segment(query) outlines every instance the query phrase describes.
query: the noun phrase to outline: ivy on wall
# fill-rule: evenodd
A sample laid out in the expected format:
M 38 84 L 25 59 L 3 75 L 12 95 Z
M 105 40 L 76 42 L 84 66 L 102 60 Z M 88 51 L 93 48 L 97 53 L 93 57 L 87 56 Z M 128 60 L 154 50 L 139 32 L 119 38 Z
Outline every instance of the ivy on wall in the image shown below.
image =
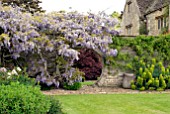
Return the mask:
M 139 32 L 140 35 L 147 35 L 149 31 L 147 30 L 146 23 L 142 22 L 140 25 Z
M 137 73 L 139 68 L 138 64 L 140 61 L 141 60 L 147 63 L 153 59 L 154 57 L 158 63 L 159 60 L 160 62 L 161 60 L 166 68 L 169 64 L 170 66 L 170 35 L 161 35 L 156 37 L 150 36 L 139 36 L 135 38 L 114 37 L 113 38 L 113 43 L 109 46 L 112 48 L 117 48 L 119 52 L 117 57 L 113 58 L 114 57 L 108 57 L 109 64 L 116 68 L 120 68 L 119 69 Z

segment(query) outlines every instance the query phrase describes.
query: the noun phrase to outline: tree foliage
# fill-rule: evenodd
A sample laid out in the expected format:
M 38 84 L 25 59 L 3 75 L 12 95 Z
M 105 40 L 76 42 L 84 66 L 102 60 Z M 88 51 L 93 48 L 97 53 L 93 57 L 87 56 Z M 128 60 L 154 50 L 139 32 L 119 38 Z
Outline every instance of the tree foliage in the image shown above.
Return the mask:
M 93 50 L 89 49 L 81 49 L 80 52 L 79 59 L 76 63 L 75 61 L 75 66 L 79 68 L 81 72 L 82 70 L 85 74 L 85 79 L 90 80 L 96 80 L 98 76 L 99 78 L 102 72 L 102 66 L 103 68 L 102 61 L 102 57 L 97 53 Z
M 42 2 L 38 0 L 1 0 L 3 6 L 9 6 L 10 5 L 14 7 L 18 6 L 19 7 L 23 8 L 22 11 L 27 11 L 31 13 L 39 12 L 43 12 L 45 11 L 41 9 L 43 8 L 38 5 Z
M 117 13 L 119 12 L 114 11 L 111 15 L 112 18 L 114 18 L 118 19 L 119 23 L 117 23 L 117 26 L 116 24 L 115 29 L 118 29 L 119 31 L 121 24 L 120 26 L 121 18 L 121 14 Z
M 110 15 L 114 18 L 116 18 L 120 20 L 120 16 L 122 16 L 117 12 L 115 11 Z
M 0 14 L 0 22 L 1 34 L 0 36 L 1 66 L 5 66 L 5 60 L 11 59 L 15 61 L 16 65 L 21 66 L 25 65 L 28 67 L 28 71 L 30 75 L 36 77 L 37 81 L 41 81 L 50 85 L 54 84 L 58 87 L 61 80 L 70 83 L 81 80 L 81 76 L 75 75 L 78 77 L 71 78 L 73 73 L 77 69 L 72 68 L 74 61 L 79 59 L 79 52 L 76 47 L 83 47 L 92 49 L 96 49 L 100 50 L 104 54 L 113 55 L 115 56 L 116 54 L 114 50 L 110 50 L 108 44 L 112 42 L 112 35 L 116 35 L 119 33 L 114 30 L 114 26 L 117 22 L 116 20 L 106 15 L 97 15 L 90 13 L 87 15 L 80 14 L 76 12 L 65 13 L 59 12 L 61 13 L 55 12 L 47 14 L 41 13 L 36 13 L 33 15 L 30 13 L 22 13 L 20 8 L 6 7 L 0 6 L 1 9 Z M 23 60 L 22 64 L 20 60 Z

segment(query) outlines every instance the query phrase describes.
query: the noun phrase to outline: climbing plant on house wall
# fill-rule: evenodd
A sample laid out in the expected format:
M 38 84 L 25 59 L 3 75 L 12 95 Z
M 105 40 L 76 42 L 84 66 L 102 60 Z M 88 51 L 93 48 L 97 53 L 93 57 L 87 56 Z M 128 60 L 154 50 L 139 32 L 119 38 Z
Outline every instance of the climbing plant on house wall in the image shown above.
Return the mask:
M 141 22 L 139 30 L 139 34 L 142 35 L 147 35 L 149 31 L 147 29 L 146 23 L 145 22 Z

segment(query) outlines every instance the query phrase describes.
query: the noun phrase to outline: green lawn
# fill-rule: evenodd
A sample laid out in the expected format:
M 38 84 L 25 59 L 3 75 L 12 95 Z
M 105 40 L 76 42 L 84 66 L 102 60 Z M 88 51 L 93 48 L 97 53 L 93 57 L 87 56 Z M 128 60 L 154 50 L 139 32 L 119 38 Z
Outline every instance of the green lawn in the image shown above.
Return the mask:
M 62 104 L 63 111 L 67 113 L 68 114 L 170 114 L 170 94 L 105 94 L 101 95 L 64 95 L 56 96 L 56 97 Z
M 89 86 L 93 85 L 96 81 L 83 81 L 85 82 L 81 82 L 82 86 L 86 85 Z

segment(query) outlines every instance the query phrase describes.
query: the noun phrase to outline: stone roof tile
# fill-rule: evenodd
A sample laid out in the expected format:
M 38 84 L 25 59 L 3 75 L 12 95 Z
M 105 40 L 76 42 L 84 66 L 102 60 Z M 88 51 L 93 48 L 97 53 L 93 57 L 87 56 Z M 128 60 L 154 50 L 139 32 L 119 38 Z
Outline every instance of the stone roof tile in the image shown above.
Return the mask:
M 147 14 L 157 10 L 164 7 L 168 4 L 170 4 L 170 0 L 154 0 L 153 4 L 147 9 L 145 13 Z
M 140 11 L 142 16 L 143 15 L 144 15 L 149 7 L 150 7 L 155 0 L 136 0 Z
M 164 7 L 168 4 L 170 4 L 170 0 L 136 0 L 139 7 L 139 9 L 141 13 L 142 17 L 143 16 L 147 14 L 157 10 Z

